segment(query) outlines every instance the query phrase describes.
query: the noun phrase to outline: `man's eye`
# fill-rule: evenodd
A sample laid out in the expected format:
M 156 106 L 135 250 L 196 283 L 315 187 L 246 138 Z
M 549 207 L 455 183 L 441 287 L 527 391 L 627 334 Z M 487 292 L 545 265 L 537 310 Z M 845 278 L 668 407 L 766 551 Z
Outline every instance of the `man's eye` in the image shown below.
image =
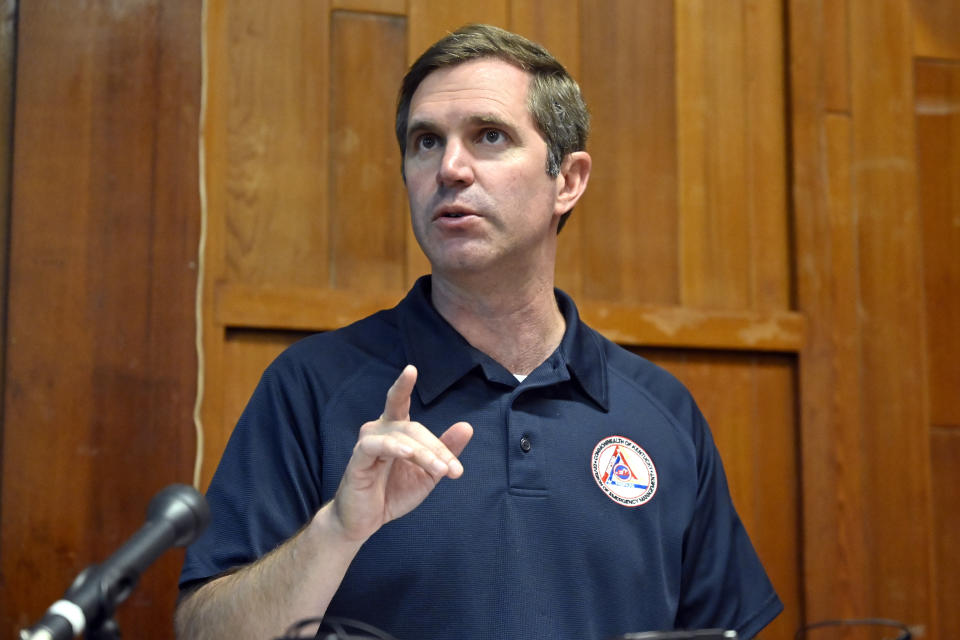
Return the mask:
M 438 143 L 437 137 L 432 134 L 423 134 L 416 139 L 417 147 L 424 150 L 428 150 L 432 149 L 436 147 Z
M 504 133 L 496 129 L 486 129 L 482 134 L 482 139 L 484 142 L 493 144 L 501 142 L 505 140 Z

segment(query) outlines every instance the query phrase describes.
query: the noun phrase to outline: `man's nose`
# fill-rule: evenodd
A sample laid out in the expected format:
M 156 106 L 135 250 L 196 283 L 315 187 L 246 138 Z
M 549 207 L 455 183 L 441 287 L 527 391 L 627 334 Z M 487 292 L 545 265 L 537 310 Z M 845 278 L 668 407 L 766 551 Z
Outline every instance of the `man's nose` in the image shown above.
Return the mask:
M 469 151 L 460 141 L 453 139 L 448 139 L 442 158 L 437 178 L 439 184 L 443 186 L 468 185 L 473 182 L 473 171 Z

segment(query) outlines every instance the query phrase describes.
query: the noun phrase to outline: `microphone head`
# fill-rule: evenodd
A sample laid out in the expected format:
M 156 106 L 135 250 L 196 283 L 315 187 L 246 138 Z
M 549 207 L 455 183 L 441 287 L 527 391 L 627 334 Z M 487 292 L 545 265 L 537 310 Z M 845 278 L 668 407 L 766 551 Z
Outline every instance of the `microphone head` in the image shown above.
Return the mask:
M 152 499 L 147 509 L 147 521 L 161 520 L 166 522 L 172 526 L 176 536 L 172 546 L 184 547 L 196 540 L 209 524 L 210 518 L 209 507 L 205 498 L 191 486 L 182 484 L 174 484 L 165 488 Z

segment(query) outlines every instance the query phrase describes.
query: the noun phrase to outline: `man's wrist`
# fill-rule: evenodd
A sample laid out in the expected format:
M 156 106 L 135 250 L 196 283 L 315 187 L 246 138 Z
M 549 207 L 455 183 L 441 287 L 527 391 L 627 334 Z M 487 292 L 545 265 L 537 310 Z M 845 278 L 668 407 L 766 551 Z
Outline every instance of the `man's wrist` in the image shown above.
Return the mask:
M 314 516 L 308 527 L 308 535 L 322 541 L 324 545 L 329 551 L 350 553 L 352 557 L 366 541 L 367 537 L 358 537 L 350 533 L 344 525 L 337 511 L 336 498 L 323 506 Z

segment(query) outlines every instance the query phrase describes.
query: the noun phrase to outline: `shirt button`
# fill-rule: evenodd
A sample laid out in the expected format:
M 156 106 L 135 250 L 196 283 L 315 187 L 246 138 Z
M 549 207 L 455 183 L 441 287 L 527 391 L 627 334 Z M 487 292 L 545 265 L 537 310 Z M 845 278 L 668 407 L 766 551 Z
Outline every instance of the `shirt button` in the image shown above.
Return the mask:
M 531 439 L 525 435 L 520 438 L 520 447 L 523 452 L 529 452 L 532 447 Z

